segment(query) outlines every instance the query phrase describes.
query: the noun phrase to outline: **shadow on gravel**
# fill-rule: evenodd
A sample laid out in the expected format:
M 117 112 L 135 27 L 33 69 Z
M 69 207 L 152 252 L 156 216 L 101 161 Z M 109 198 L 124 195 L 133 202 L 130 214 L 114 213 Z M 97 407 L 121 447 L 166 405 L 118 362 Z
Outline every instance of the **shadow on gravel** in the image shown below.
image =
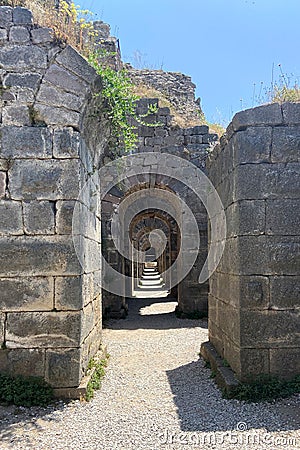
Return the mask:
M 104 323 L 105 328 L 114 328 L 130 330 L 143 329 L 155 329 L 159 330 L 200 327 L 206 329 L 208 328 L 207 324 L 207 320 L 194 320 L 177 318 L 175 314 L 175 308 L 177 304 L 176 299 L 168 298 L 161 298 L 139 299 L 131 298 L 127 299 L 128 305 L 128 315 L 125 319 L 115 320 L 109 320 Z M 162 313 L 151 313 L 151 304 L 156 306 L 159 304 L 162 309 Z
M 7 448 L 15 449 L 15 446 L 20 443 L 26 448 L 32 448 L 29 436 L 27 436 L 27 431 L 43 432 L 46 426 L 49 427 L 50 422 L 56 422 L 60 421 L 59 414 L 67 407 L 69 402 L 57 401 L 56 402 L 46 407 L 32 407 L 30 408 L 12 405 L 6 405 L 0 404 L 0 449 L 2 448 L 1 443 L 5 444 Z M 53 417 L 53 413 L 58 413 L 57 417 Z
M 233 431 L 237 429 L 237 424 L 242 423 L 246 424 L 247 429 L 256 428 L 260 429 L 264 428 L 269 432 L 295 430 L 300 429 L 300 419 L 299 402 L 296 401 L 296 397 L 285 399 L 271 403 L 262 403 L 250 404 L 233 400 L 229 400 L 223 399 L 220 391 L 210 377 L 211 373 L 209 369 L 205 368 L 203 360 L 199 359 L 188 364 L 167 372 L 168 379 L 174 398 L 174 402 L 177 407 L 177 411 L 181 426 L 182 431 L 216 432 L 217 431 Z

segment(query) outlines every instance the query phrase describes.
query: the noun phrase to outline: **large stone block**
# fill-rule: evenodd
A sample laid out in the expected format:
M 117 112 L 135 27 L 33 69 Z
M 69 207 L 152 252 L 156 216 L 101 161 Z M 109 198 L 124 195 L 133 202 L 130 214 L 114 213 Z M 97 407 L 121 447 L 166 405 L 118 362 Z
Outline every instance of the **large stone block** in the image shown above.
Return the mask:
M 259 235 L 265 232 L 265 200 L 244 200 L 231 204 L 226 210 L 226 214 L 227 236 L 230 237 L 242 235 Z
M 27 160 L 25 161 L 14 161 L 9 172 L 10 193 L 13 199 L 26 200 L 40 200 L 77 199 L 79 194 L 80 178 L 80 165 L 78 160 L 53 160 L 49 161 L 33 160 Z
M 280 311 L 276 310 L 262 311 L 254 311 L 242 310 L 240 314 L 240 327 L 241 331 L 240 340 L 240 344 L 242 347 L 265 348 L 284 348 L 300 346 L 299 321 L 299 311 Z
M 12 375 L 20 375 L 27 376 L 44 377 L 45 373 L 45 350 L 41 349 L 11 349 L 9 350 L 0 350 L 0 364 L 1 370 Z
M 81 352 L 79 348 L 67 348 L 59 350 L 46 350 L 46 381 L 54 387 L 77 387 L 80 383 L 81 379 L 83 375 L 80 362 L 81 358 Z
M 8 38 L 8 34 L 6 29 L 0 28 L 0 43 L 2 44 L 6 42 Z
M 282 309 L 299 308 L 300 304 L 300 276 L 276 276 L 274 277 L 270 277 L 270 304 L 272 309 Z
M 13 11 L 13 10 L 11 7 L 7 6 L 0 6 L 0 27 L 6 28 L 7 27 L 12 23 L 13 19 L 12 15 Z
M 6 334 L 6 342 L 7 348 L 47 348 L 74 347 L 79 346 L 81 331 L 81 312 L 29 312 L 11 313 L 7 313 Z
M 293 379 L 296 375 L 300 376 L 300 348 L 284 348 L 280 349 L 270 349 L 270 370 L 271 374 L 275 375 L 283 379 Z
M 300 104 L 298 103 L 287 102 L 282 105 L 284 123 L 291 124 L 300 124 Z
M 6 189 L 6 172 L 0 172 L 0 199 L 3 199 L 5 197 Z
M 82 309 L 83 305 L 82 281 L 81 277 L 57 277 L 55 280 L 55 308 L 58 310 L 78 310 Z
M 6 200 L 0 200 L 0 235 L 21 235 L 25 232 L 23 230 L 22 211 L 22 207 L 21 202 L 17 202 Z
M 75 205 L 75 201 L 58 201 L 56 207 L 57 207 L 56 222 L 56 232 L 59 234 L 71 234 L 72 232 L 72 222 L 74 209 Z
M 284 236 L 280 237 L 274 236 L 269 236 L 267 240 L 269 258 L 267 266 L 270 275 L 299 275 L 300 259 L 300 246 L 299 237 L 291 236 Z
M 80 133 L 76 132 L 71 128 L 64 128 L 55 130 L 54 134 L 53 147 L 53 154 L 55 158 L 78 158 L 80 150 Z
M 55 207 L 54 202 L 44 201 L 32 201 L 23 203 L 24 219 L 24 227 L 27 234 L 54 234 L 55 230 Z
M 44 104 L 48 106 L 62 107 L 79 112 L 82 108 L 84 99 L 78 96 L 71 93 L 65 92 L 56 88 L 56 87 L 47 83 L 43 83 L 41 86 L 37 96 L 37 101 Z
M 9 39 L 12 43 L 19 44 L 21 44 L 26 43 L 30 41 L 30 36 L 29 32 L 26 27 L 20 26 L 15 26 L 10 28 Z
M 13 20 L 14 24 L 19 25 L 32 25 L 33 23 L 33 17 L 32 13 L 28 9 L 18 6 L 13 9 Z
M 73 127 L 78 131 L 80 127 L 80 122 L 81 118 L 79 113 L 75 111 L 69 110 L 62 107 L 57 107 L 49 106 L 39 103 L 35 103 L 36 118 L 37 120 L 48 125 L 57 126 L 64 126 Z
M 47 69 L 47 55 L 46 50 L 35 46 L 20 46 L 16 46 L 2 47 L 0 50 L 0 64 L 4 70 L 12 70 L 16 71 L 21 70 L 28 70 L 32 69 L 36 70 L 41 69 Z
M 53 309 L 54 305 L 54 284 L 52 278 L 42 277 L 18 277 L 16 278 L 0 278 L 0 290 L 1 294 L 0 305 L 0 310 L 5 311 L 48 311 Z
M 8 88 L 12 87 L 13 89 L 14 87 L 27 88 L 35 91 L 38 89 L 41 79 L 41 75 L 37 73 L 26 72 L 24 73 L 10 73 L 5 76 L 3 85 Z
M 31 32 L 32 42 L 35 44 L 43 44 L 48 43 L 53 41 L 53 31 L 51 28 L 39 27 L 38 28 L 34 28 Z
M 7 158 L 51 158 L 52 154 L 52 137 L 51 132 L 46 128 L 30 127 L 3 126 L 1 134 L 1 145 L 0 156 Z
M 12 106 L 5 106 L 2 110 L 2 123 L 4 126 L 9 125 L 20 127 L 25 126 L 30 126 L 31 124 L 31 120 L 28 107 L 24 105 L 20 105 L 16 106 L 14 105 L 10 105 Z
M 234 131 L 242 130 L 250 126 L 265 125 L 279 125 L 283 123 L 283 117 L 281 108 L 278 103 L 274 103 L 274 104 L 259 106 L 255 108 L 249 109 L 239 112 L 233 117 L 232 124 Z
M 269 349 L 247 349 L 242 348 L 240 351 L 240 364 L 241 370 L 239 374 L 240 381 L 247 381 L 252 380 L 256 376 L 264 374 L 269 374 L 270 369 L 269 356 Z
M 273 138 L 272 145 L 271 158 L 272 162 L 300 162 L 300 126 L 290 126 L 288 127 L 275 127 L 273 131 Z
M 80 274 L 82 270 L 74 249 L 72 238 L 56 236 L 42 237 L 37 238 L 27 236 L 23 237 L 0 237 L 0 251 L 1 255 L 0 262 L 0 276 L 24 276 L 39 275 L 43 276 L 70 275 L 76 275 Z
M 267 200 L 266 205 L 266 231 L 268 234 L 281 235 L 285 236 L 288 235 L 300 235 L 299 225 L 300 221 L 300 198 L 296 199 Z
M 53 85 L 66 91 L 66 92 L 70 92 L 79 96 L 84 97 L 87 92 L 88 88 L 88 84 L 83 80 L 68 70 L 67 70 L 53 63 L 48 70 L 45 75 L 44 80 L 45 81 Z
M 231 341 L 238 345 L 240 341 L 240 313 L 239 309 L 231 306 L 227 304 L 225 305 L 220 299 L 217 303 L 218 327 L 221 329 L 222 333 L 229 337 Z
M 238 132 L 234 134 L 231 141 L 231 145 L 233 146 L 233 156 L 234 166 L 247 163 L 254 163 L 269 162 L 270 160 L 271 145 L 272 139 L 272 127 L 252 127 L 242 131 Z
M 58 56 L 56 60 L 59 64 L 63 66 L 87 82 L 87 83 L 92 84 L 95 80 L 97 78 L 97 74 L 94 68 L 71 46 L 67 46 Z

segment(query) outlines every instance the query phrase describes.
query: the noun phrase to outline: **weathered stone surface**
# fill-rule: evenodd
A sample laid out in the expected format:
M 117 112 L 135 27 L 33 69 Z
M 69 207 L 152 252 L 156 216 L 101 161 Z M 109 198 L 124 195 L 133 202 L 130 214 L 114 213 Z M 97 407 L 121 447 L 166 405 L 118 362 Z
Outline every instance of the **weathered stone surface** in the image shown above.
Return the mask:
M 80 149 L 80 133 L 76 132 L 71 128 L 64 128 L 62 129 L 55 130 L 54 134 L 53 147 L 53 154 L 55 158 L 78 158 Z
M 68 45 L 58 56 L 56 59 L 57 62 L 78 76 L 86 81 L 87 83 L 92 84 L 95 80 L 97 78 L 97 74 L 94 68 L 90 65 L 88 63 L 76 50 L 72 47 Z
M 245 347 L 262 348 L 267 348 L 294 347 L 299 346 L 300 342 L 299 325 L 300 313 L 296 311 L 277 311 L 273 310 L 265 311 L 252 311 L 242 310 L 240 317 L 240 326 L 243 331 L 240 338 L 240 345 Z
M 49 311 L 53 309 L 54 305 L 54 284 L 52 278 L 42 277 L 16 277 L 14 278 L 0 278 L 0 290 L 1 294 L 0 303 L 0 310 L 5 311 Z
M 226 210 L 227 237 L 245 235 L 257 235 L 265 233 L 265 210 L 266 208 L 264 200 L 245 200 L 231 204 Z
M 56 348 L 63 347 L 78 346 L 80 342 L 81 312 L 32 312 L 12 313 L 7 313 L 6 338 L 6 342 L 7 348 Z
M 0 50 L 0 63 L 4 70 L 12 70 L 17 71 L 21 69 L 27 70 L 32 69 L 45 69 L 47 66 L 47 55 L 45 50 L 41 48 L 34 46 L 11 46 L 7 47 L 2 47 Z
M 267 125 L 279 125 L 283 123 L 283 118 L 281 108 L 278 103 L 274 103 L 274 104 L 259 106 L 255 108 L 249 109 L 239 112 L 234 116 L 232 120 L 232 124 L 234 131 L 238 131 L 247 128 L 248 126 Z
M 270 274 L 273 275 L 296 275 L 299 273 L 300 261 L 300 245 L 299 238 L 295 236 L 269 236 L 267 240 L 268 248 L 268 258 L 269 258 L 267 266 Z
M 81 380 L 82 375 L 80 366 L 81 352 L 79 348 L 65 348 L 67 349 L 55 350 L 46 350 L 46 381 L 53 386 L 64 387 L 74 387 L 78 386 Z
M 17 202 L 6 200 L 0 200 L 0 235 L 19 235 L 23 234 L 22 208 L 21 202 Z
M 5 277 L 10 276 L 24 276 L 39 275 L 43 276 L 68 275 L 76 275 L 81 274 L 82 270 L 74 249 L 72 238 L 67 238 L 66 236 L 32 237 L 24 236 L 26 237 L 13 237 L 15 238 L 0 237 L 0 249 L 1 253 L 0 266 L 0 275 Z
M 73 214 L 75 205 L 75 201 L 58 201 L 56 207 L 57 207 L 56 224 L 56 232 L 59 234 L 71 234 L 72 232 L 72 226 Z
M 300 374 L 300 348 L 289 348 L 288 351 L 285 347 L 281 349 L 270 349 L 270 369 L 273 374 L 281 378 L 286 379 L 293 379 L 295 376 Z
M 27 25 L 31 25 L 33 22 L 33 17 L 31 11 L 25 8 L 17 6 L 13 10 L 13 20 L 14 24 Z
M 55 230 L 55 206 L 53 202 L 45 201 L 32 201 L 23 203 L 24 217 L 24 226 L 26 234 L 32 234 L 36 235 L 41 234 L 54 234 Z
M 29 376 L 44 377 L 45 371 L 45 350 L 39 349 L 11 349 L 9 350 L 0 350 L 0 358 L 1 370 L 12 375 L 20 375 Z
M 258 375 L 267 374 L 270 372 L 269 355 L 269 349 L 241 349 L 240 351 L 241 377 L 241 381 L 246 381 L 253 380 L 253 377 Z
M 1 144 L 0 156 L 8 158 L 51 158 L 52 154 L 52 137 L 49 129 L 37 127 L 11 127 L 7 126 L 2 128 L 1 139 Z M 17 165 L 23 164 L 22 162 L 18 162 Z M 40 162 L 36 162 L 36 164 L 40 164 Z M 25 167 L 27 165 L 24 161 Z
M 5 340 L 5 321 L 6 317 L 4 313 L 0 313 L 0 347 L 1 347 Z
M 83 305 L 82 286 L 82 282 L 81 277 L 57 277 L 55 280 L 55 306 L 57 310 L 78 310 L 82 309 Z
M 53 30 L 50 28 L 39 27 L 34 29 L 31 32 L 32 42 L 35 44 L 42 44 L 52 42 L 53 38 Z
M 267 200 L 266 205 L 266 231 L 268 234 L 283 235 L 299 235 L 300 211 L 300 198 L 298 199 Z
M 7 30 L 2 28 L 0 28 L 0 43 L 5 43 L 7 41 L 8 37 Z M 0 13 L 1 15 L 1 11 Z
M 241 164 L 254 163 L 269 162 L 270 158 L 272 137 L 272 127 L 251 127 L 246 130 L 235 133 L 230 144 L 233 146 L 233 160 L 234 166 Z
M 295 308 L 299 307 L 300 301 L 300 276 L 276 276 L 274 277 L 270 277 L 270 305 L 272 309 L 284 309 Z
M 4 198 L 5 197 L 6 187 L 6 173 L 4 172 L 0 172 L 0 199 Z
M 88 88 L 88 84 L 83 80 L 78 77 L 67 70 L 53 63 L 48 70 L 45 75 L 44 80 L 68 92 L 84 97 L 86 93 Z
M 290 126 L 288 127 L 275 127 L 273 131 L 273 141 L 272 145 L 271 158 L 272 162 L 300 162 L 300 126 Z
M 299 103 L 295 103 L 287 102 L 282 105 L 284 123 L 291 124 L 300 124 L 300 105 Z
M 33 160 L 28 160 L 24 161 L 15 161 L 9 172 L 10 186 L 11 197 L 15 199 L 28 200 L 32 199 L 39 200 L 54 200 L 62 198 L 67 199 L 77 199 L 79 194 L 80 172 L 80 166 L 78 160 L 53 160 L 49 161 Z
M 13 19 L 12 18 L 13 15 L 12 14 L 13 9 L 11 7 L 7 6 L 0 6 L 0 27 L 6 28 L 9 24 L 11 24 Z
M 83 98 L 70 93 L 68 93 L 58 89 L 51 85 L 46 83 L 43 83 L 40 88 L 37 98 L 37 101 L 46 105 L 51 106 L 62 107 L 79 112 L 83 105 Z
M 7 87 L 15 87 L 28 88 L 33 90 L 36 91 L 40 83 L 41 77 L 41 75 L 36 73 L 24 72 L 26 73 L 10 73 L 6 76 L 4 78 L 4 86 Z
M 21 44 L 26 43 L 30 41 L 30 36 L 29 32 L 26 27 L 19 26 L 15 26 L 10 29 L 9 38 L 10 41 L 16 44 Z
M 67 126 L 74 127 L 77 131 L 80 126 L 80 113 L 73 111 L 60 107 L 53 107 L 45 105 L 40 103 L 35 103 L 35 109 L 37 113 L 37 120 L 45 123 L 48 125 L 54 125 L 62 127 Z
M 20 127 L 23 126 L 30 126 L 31 124 L 31 120 L 29 114 L 29 110 L 27 106 L 23 105 L 19 105 L 17 106 L 13 105 L 11 106 L 5 106 L 2 111 L 2 122 L 4 126 L 11 125 Z

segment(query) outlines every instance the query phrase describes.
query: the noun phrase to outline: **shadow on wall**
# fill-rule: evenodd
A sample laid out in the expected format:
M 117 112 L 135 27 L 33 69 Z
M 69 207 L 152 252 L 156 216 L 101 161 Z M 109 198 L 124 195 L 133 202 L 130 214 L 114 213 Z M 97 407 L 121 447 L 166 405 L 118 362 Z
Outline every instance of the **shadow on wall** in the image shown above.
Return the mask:
M 268 432 L 279 431 L 296 430 L 300 428 L 300 422 L 299 409 L 289 406 L 290 400 L 286 399 L 272 403 L 249 404 L 235 400 L 231 400 L 223 399 L 221 392 L 214 383 L 213 379 L 209 378 L 211 371 L 204 366 L 204 361 L 201 359 L 175 369 L 167 371 L 167 376 L 173 395 L 174 402 L 177 407 L 177 412 L 180 422 L 181 430 L 185 432 L 207 432 L 205 433 L 218 432 L 235 431 L 237 428 L 237 424 L 242 423 L 246 424 L 250 434 L 252 428 L 256 429 L 260 429 L 260 436 L 264 436 L 264 432 L 263 427 Z M 254 434 L 259 435 L 254 430 Z

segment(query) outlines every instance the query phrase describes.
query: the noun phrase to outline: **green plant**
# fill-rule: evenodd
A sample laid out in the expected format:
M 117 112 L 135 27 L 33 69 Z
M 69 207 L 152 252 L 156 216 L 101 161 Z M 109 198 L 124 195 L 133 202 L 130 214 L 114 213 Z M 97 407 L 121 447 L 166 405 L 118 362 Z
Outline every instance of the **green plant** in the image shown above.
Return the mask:
M 88 374 L 91 374 L 91 378 L 88 384 L 87 388 L 87 392 L 85 398 L 86 401 L 90 401 L 94 396 L 94 391 L 100 389 L 103 377 L 104 377 L 105 373 L 105 369 L 107 366 L 108 362 L 109 354 L 107 354 L 105 359 L 101 359 L 100 361 L 93 358 L 90 361 L 88 367 Z
M 265 375 L 261 375 L 254 380 L 247 383 L 240 383 L 230 394 L 224 393 L 225 398 L 234 398 L 242 401 L 253 402 L 271 401 L 280 398 L 288 397 L 296 393 L 300 393 L 300 375 L 296 376 L 293 380 L 289 381 L 281 380 L 275 376 Z
M 19 375 L 15 377 L 5 374 L 0 373 L 0 401 L 26 407 L 35 406 L 45 406 L 50 403 L 53 398 L 53 388 L 45 382 L 42 378 L 36 377 L 27 377 Z

